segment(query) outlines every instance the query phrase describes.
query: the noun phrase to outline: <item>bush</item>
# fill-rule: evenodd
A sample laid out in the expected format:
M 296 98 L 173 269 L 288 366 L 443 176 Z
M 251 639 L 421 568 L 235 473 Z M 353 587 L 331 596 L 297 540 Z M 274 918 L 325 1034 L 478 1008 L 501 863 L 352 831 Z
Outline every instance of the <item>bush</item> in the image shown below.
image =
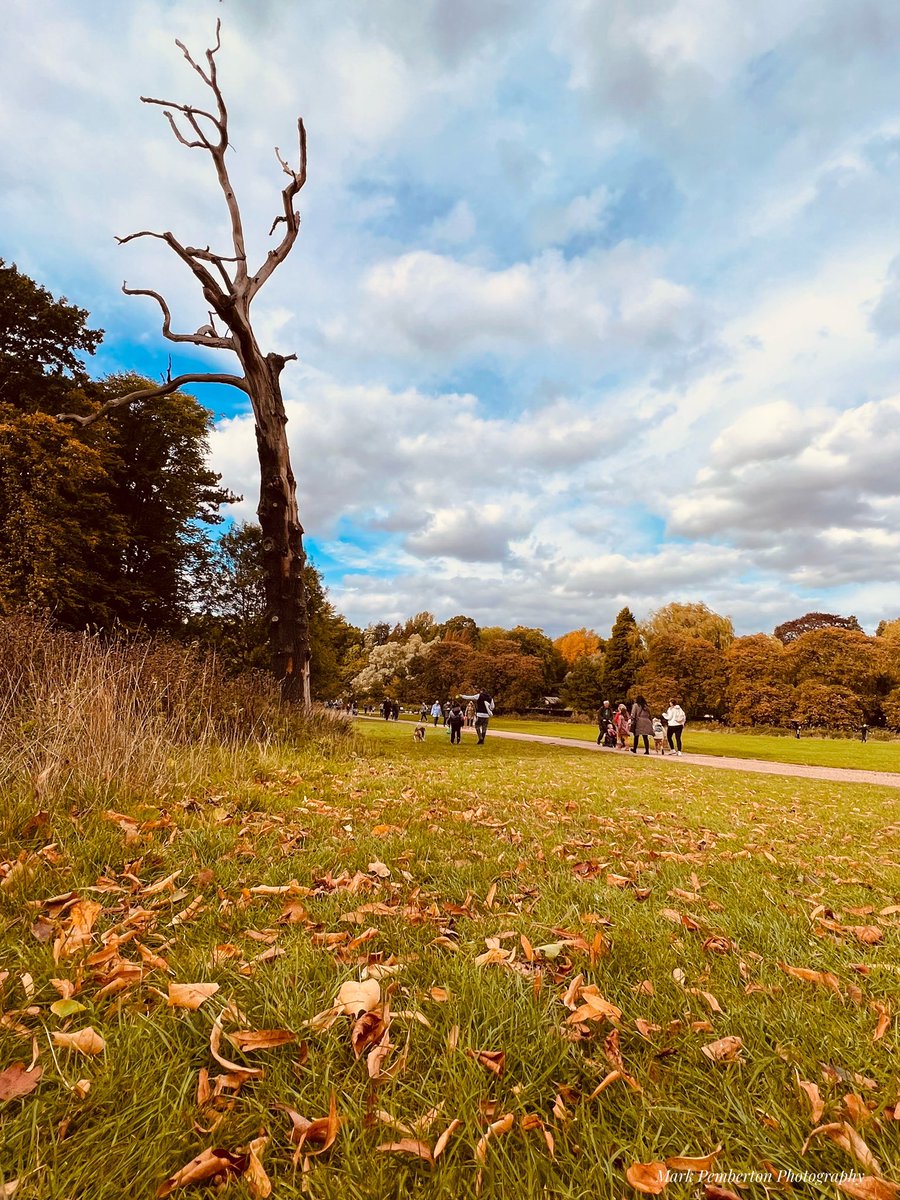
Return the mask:
M 123 638 L 105 640 L 95 635 L 58 630 L 48 619 L 26 615 L 0 617 L 0 784 L 30 779 L 38 800 L 71 784 L 83 793 L 104 794 L 120 790 L 145 792 L 166 785 L 173 754 L 187 762 L 200 751 L 235 751 L 243 746 L 320 740 L 329 747 L 349 737 L 350 725 L 340 714 L 282 704 L 275 680 L 259 672 L 228 677 L 213 656 L 166 640 Z

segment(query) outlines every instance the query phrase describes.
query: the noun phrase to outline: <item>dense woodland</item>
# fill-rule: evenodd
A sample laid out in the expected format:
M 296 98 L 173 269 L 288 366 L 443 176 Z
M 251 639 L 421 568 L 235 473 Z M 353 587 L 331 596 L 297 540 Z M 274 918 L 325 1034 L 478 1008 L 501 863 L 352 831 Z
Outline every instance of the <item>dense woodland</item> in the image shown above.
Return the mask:
M 235 500 L 207 464 L 212 414 L 189 395 L 178 393 L 132 405 L 85 429 L 57 422 L 61 410 L 89 413 L 114 394 L 140 386 L 138 375 L 93 379 L 85 365 L 103 337 L 89 325 L 89 315 L 0 260 L 0 611 L 49 614 L 62 628 L 169 637 L 213 650 L 223 668 L 233 673 L 268 667 L 264 575 L 259 527 L 223 524 L 222 507 Z M 736 638 L 731 621 L 699 603 L 670 603 L 639 624 L 628 607 L 621 610 L 607 638 L 585 627 L 553 640 L 535 628 L 481 628 L 465 614 L 440 623 L 427 611 L 399 624 L 378 623 L 358 630 L 336 612 L 313 565 L 306 568 L 313 648 L 312 689 L 318 699 L 378 700 L 385 695 L 413 705 L 481 687 L 493 693 L 502 711 L 527 711 L 555 695 L 578 712 L 592 713 L 604 698 L 616 703 L 643 691 L 655 711 L 677 696 L 692 719 L 710 716 L 741 726 L 807 726 L 848 729 L 867 724 L 900 728 L 900 620 L 884 620 L 873 638 L 851 617 L 811 612 L 768 633 Z

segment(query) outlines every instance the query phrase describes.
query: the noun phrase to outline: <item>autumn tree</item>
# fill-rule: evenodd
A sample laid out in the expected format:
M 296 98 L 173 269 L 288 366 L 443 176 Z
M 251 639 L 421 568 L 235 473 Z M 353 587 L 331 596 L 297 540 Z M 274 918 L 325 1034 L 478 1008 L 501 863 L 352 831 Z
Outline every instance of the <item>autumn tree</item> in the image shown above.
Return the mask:
M 811 612 L 801 617 L 778 625 L 772 632 L 784 645 L 794 641 L 799 637 L 806 633 L 825 628 L 833 628 L 858 632 L 862 632 L 860 624 L 855 616 L 844 617 L 839 615 L 816 612 Z
M 738 726 L 766 725 L 785 726 L 792 720 L 794 708 L 794 690 L 787 678 L 789 667 L 786 650 L 782 642 L 773 636 L 757 634 L 736 639 L 725 652 L 725 664 L 728 676 L 726 703 L 729 721 Z
M 723 653 L 717 646 L 703 638 L 674 632 L 657 634 L 649 643 L 646 663 L 638 673 L 638 682 L 654 711 L 667 707 L 670 700 L 677 699 L 690 717 L 709 715 L 718 716 L 724 712 L 727 675 Z
M 614 704 L 625 699 L 633 688 L 638 672 L 644 661 L 644 655 L 637 623 L 630 609 L 626 606 L 618 614 L 612 628 L 611 635 L 606 644 L 602 683 L 602 698 L 608 699 Z
M 858 697 L 861 707 L 861 715 L 873 723 L 881 718 L 881 701 L 890 689 L 889 669 L 879 639 L 867 637 L 863 632 L 835 626 L 823 626 L 808 631 L 790 642 L 786 652 L 786 663 L 791 681 L 798 687 L 807 683 L 839 688 Z
M 596 656 L 603 648 L 603 642 L 594 630 L 583 627 L 562 635 L 554 640 L 553 644 L 569 669 L 573 668 L 580 658 Z
M 673 602 L 652 613 L 640 628 L 645 641 L 649 645 L 656 636 L 669 635 L 702 639 L 710 643 L 719 650 L 726 650 L 734 640 L 734 628 L 730 618 L 716 613 L 704 603 L 685 603 Z
M 185 245 L 170 232 L 142 230 L 118 239 L 123 244 L 142 237 L 161 240 L 191 272 L 202 294 L 210 318 L 194 332 L 172 332 L 170 310 L 164 297 L 153 289 L 123 287 L 124 294 L 150 297 L 160 306 L 163 336 L 175 343 L 231 352 L 236 356 L 242 373 L 192 372 L 110 398 L 87 414 L 69 413 L 64 418 L 85 428 L 110 412 L 137 401 L 148 401 L 171 394 L 188 384 L 208 382 L 231 385 L 248 396 L 254 416 L 260 479 L 259 519 L 265 563 L 266 618 L 272 664 L 286 698 L 310 700 L 310 643 L 309 614 L 303 576 L 305 559 L 294 477 L 290 461 L 280 376 L 289 357 L 260 348 L 251 315 L 251 305 L 262 287 L 288 256 L 299 234 L 300 218 L 294 203 L 307 178 L 306 132 L 302 119 L 298 120 L 298 161 L 295 169 L 276 149 L 276 157 L 288 180 L 281 194 L 281 209 L 271 224 L 270 235 L 283 225 L 278 242 L 254 268 L 249 264 L 243 222 L 228 166 L 229 135 L 228 112 L 218 81 L 216 57 L 221 45 L 219 21 L 214 46 L 206 51 L 204 67 L 179 40 L 176 44 L 211 96 L 211 108 L 141 96 L 142 102 L 161 107 L 175 137 L 185 147 L 209 155 L 227 212 L 231 243 L 227 253 Z

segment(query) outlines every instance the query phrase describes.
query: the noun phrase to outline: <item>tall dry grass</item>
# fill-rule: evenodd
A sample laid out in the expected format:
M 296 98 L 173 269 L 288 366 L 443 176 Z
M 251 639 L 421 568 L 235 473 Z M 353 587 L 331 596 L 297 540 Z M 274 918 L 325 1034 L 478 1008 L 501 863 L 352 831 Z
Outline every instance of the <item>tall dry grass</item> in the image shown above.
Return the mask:
M 328 753 L 349 736 L 349 724 L 337 714 L 282 705 L 275 681 L 260 672 L 228 677 L 212 655 L 167 640 L 103 639 L 95 635 L 58 630 L 48 619 L 21 614 L 0 616 L 0 786 L 7 797 L 29 798 L 43 808 L 65 796 L 78 805 L 115 796 L 150 796 L 178 785 L 187 788 L 215 770 L 227 770 L 246 749 L 317 743 Z

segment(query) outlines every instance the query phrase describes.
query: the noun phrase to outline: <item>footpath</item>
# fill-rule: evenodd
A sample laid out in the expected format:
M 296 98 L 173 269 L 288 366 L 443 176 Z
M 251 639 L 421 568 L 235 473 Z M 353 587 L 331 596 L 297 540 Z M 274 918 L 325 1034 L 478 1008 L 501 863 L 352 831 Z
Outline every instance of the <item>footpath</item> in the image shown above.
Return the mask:
M 868 770 L 785 763 L 767 760 L 724 757 L 685 752 L 681 758 L 670 753 L 662 756 L 653 753 L 646 759 L 642 752 L 632 757 L 627 751 L 604 748 L 592 741 L 514 732 L 489 728 L 488 740 L 501 739 L 531 742 L 609 755 L 626 755 L 654 765 L 654 769 L 669 767 L 676 769 L 695 766 L 838 782 L 875 785 L 900 789 L 900 773 Z M 475 732 L 464 728 L 463 733 L 467 735 Z M 382 719 L 364 716 L 360 719 Z

